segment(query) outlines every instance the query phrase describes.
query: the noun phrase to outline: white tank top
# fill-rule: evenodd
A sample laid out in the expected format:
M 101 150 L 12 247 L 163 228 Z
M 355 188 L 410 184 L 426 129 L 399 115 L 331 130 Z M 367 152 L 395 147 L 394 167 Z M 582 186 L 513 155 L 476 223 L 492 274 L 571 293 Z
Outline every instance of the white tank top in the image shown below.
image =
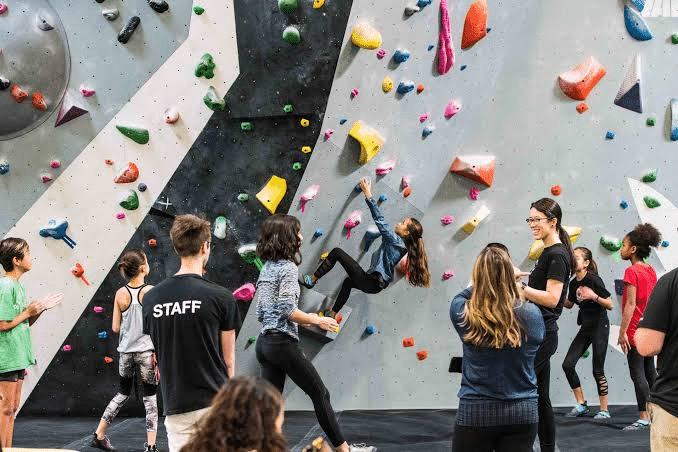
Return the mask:
M 131 301 L 127 309 L 122 312 L 122 320 L 120 328 L 120 333 L 119 344 L 117 351 L 123 353 L 128 353 L 149 351 L 154 349 L 150 336 L 143 334 L 143 328 L 142 305 L 139 300 L 140 291 L 147 285 L 145 284 L 141 286 L 134 288 L 127 285 L 125 287 L 128 291 L 131 297 Z

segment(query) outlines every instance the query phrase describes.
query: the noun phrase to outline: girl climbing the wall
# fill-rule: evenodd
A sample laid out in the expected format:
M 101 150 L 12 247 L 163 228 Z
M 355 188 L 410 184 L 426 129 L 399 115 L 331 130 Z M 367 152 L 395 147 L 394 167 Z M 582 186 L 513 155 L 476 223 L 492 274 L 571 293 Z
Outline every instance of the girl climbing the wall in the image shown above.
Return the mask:
M 375 294 L 383 291 L 393 279 L 395 269 L 402 257 L 407 253 L 407 279 L 410 284 L 417 287 L 429 287 L 430 283 L 427 255 L 423 239 L 423 229 L 420 223 L 416 219 L 408 217 L 396 225 L 393 231 L 387 224 L 376 202 L 372 197 L 370 180 L 362 177 L 359 184 L 376 225 L 381 235 L 381 244 L 372 256 L 370 268 L 366 271 L 350 256 L 346 252 L 339 248 L 332 249 L 329 254 L 312 275 L 305 275 L 298 281 L 307 288 L 312 288 L 318 280 L 330 271 L 338 261 L 349 276 L 344 281 L 338 296 L 329 314 L 332 318 L 336 315 L 348 300 L 351 290 L 355 288 L 369 294 Z
M 300 291 L 298 280 L 298 265 L 301 261 L 300 248 L 303 239 L 299 220 L 293 216 L 276 214 L 264 221 L 257 246 L 257 255 L 266 262 L 260 273 L 257 283 L 257 318 L 263 325 L 256 343 L 256 356 L 262 367 L 263 377 L 269 381 L 282 393 L 286 375 L 311 398 L 319 424 L 337 452 L 373 452 L 375 447 L 349 446 L 343 437 L 336 416 L 330 403 L 330 394 L 313 365 L 305 356 L 299 344 L 298 324 L 313 324 L 326 331 L 337 331 L 338 325 L 336 319 L 305 313 L 297 308 Z
M 558 330 L 557 321 L 562 312 L 567 293 L 567 284 L 575 267 L 574 257 L 569 236 L 562 226 L 562 211 L 557 202 L 549 198 L 542 198 L 532 204 L 526 221 L 535 240 L 543 240 L 544 249 L 529 277 L 527 284 L 523 283 L 525 297 L 539 307 L 543 316 L 545 327 L 544 341 L 538 350 L 534 364 L 537 378 L 539 423 L 538 432 L 542 452 L 553 452 L 555 448 L 555 438 L 556 432 L 554 416 L 550 398 L 550 358 L 556 352 L 558 343 Z
M 643 315 L 650 295 L 657 281 L 656 271 L 645 261 L 651 253 L 651 247 L 658 247 L 661 241 L 661 234 L 653 225 L 646 223 L 638 225 L 624 237 L 620 251 L 622 259 L 630 261 L 631 265 L 625 271 L 623 281 L 624 286 L 622 300 L 622 319 L 619 331 L 618 343 L 627 356 L 628 364 L 636 395 L 639 412 L 639 419 L 623 430 L 636 430 L 649 428 L 650 418 L 647 409 L 650 389 L 654 383 L 657 375 L 653 357 L 642 357 L 636 349 L 634 337 L 639 322 Z
M 584 247 L 578 247 L 574 250 L 576 275 L 569 283 L 568 297 L 563 305 L 570 310 L 575 304 L 579 306 L 579 311 L 577 321 L 580 329 L 574 338 L 563 362 L 562 366 L 577 403 L 566 416 L 571 417 L 583 416 L 589 412 L 575 367 L 580 358 L 592 344 L 593 357 L 593 374 L 596 384 L 600 401 L 600 408 L 594 419 L 610 419 L 610 414 L 608 408 L 608 384 L 604 372 L 604 368 L 609 336 L 609 323 L 607 311 L 613 309 L 613 303 L 611 297 L 598 273 L 597 266 L 589 249 Z
M 14 420 L 20 404 L 22 386 L 27 368 L 37 362 L 33 354 L 30 328 L 44 311 L 56 306 L 63 300 L 63 294 L 50 294 L 38 300 L 28 303 L 24 286 L 19 282 L 20 278 L 32 268 L 32 258 L 29 246 L 25 240 L 18 238 L 6 238 L 0 242 L 0 262 L 6 274 L 0 278 L 0 449 L 12 447 Z
M 139 375 L 142 383 L 143 401 L 146 413 L 147 442 L 144 447 L 147 452 L 157 452 L 156 441 L 158 414 L 156 393 L 157 383 L 154 349 L 150 336 L 143 334 L 142 315 L 142 303 L 144 296 L 153 286 L 146 284 L 145 279 L 149 274 L 150 270 L 145 253 L 137 249 L 125 251 L 117 265 L 127 284 L 118 290 L 115 295 L 112 325 L 112 331 L 120 334 L 118 350 L 120 354 L 119 363 L 120 387 L 119 391 L 106 408 L 91 441 L 90 446 L 109 451 L 115 450 L 106 434 L 108 427 L 131 395 L 135 374 Z

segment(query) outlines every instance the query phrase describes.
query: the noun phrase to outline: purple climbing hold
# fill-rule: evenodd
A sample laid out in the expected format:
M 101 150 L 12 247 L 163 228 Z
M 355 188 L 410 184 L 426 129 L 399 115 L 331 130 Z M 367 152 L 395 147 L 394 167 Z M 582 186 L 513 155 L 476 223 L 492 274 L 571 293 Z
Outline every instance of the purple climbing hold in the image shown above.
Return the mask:
M 60 109 L 55 123 L 55 127 L 57 127 L 88 113 L 88 111 L 81 107 L 75 104 L 73 100 L 70 95 L 66 93 Z
M 117 38 L 120 43 L 126 44 L 129 40 L 136 29 L 140 23 L 140 18 L 137 16 L 133 16 L 119 33 Z

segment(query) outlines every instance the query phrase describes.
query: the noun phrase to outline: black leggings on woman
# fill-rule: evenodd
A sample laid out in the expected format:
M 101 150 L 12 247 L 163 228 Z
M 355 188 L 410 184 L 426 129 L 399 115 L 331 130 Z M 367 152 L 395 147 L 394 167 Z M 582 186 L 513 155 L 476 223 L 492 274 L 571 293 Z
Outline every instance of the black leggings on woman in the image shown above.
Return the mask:
M 649 398 L 650 389 L 654 385 L 657 375 L 653 357 L 644 357 L 639 354 L 635 346 L 631 345 L 627 355 L 627 359 L 631 377 L 634 387 L 639 411 L 647 411 L 647 405 Z
M 349 255 L 340 248 L 334 248 L 314 273 L 314 276 L 319 279 L 330 271 L 334 267 L 335 263 L 339 262 L 346 272 L 348 276 L 344 281 L 338 296 L 332 309 L 333 312 L 338 312 L 345 304 L 349 297 L 351 290 L 355 288 L 369 294 L 376 294 L 385 288 L 387 285 L 379 272 L 368 273 Z
M 581 384 L 575 369 L 576 364 L 584 352 L 592 345 L 592 372 L 596 383 L 599 396 L 604 396 L 608 394 L 608 384 L 604 372 L 604 366 L 608 344 L 609 332 L 609 321 L 606 316 L 599 320 L 597 325 L 592 328 L 581 328 L 574 338 L 563 362 L 562 366 L 571 389 L 579 388 Z
M 538 403 L 538 412 L 539 416 L 538 429 L 538 434 L 541 448 L 541 452 L 555 452 L 556 425 L 552 405 L 550 399 L 550 359 L 557 350 L 558 342 L 558 330 L 546 330 L 543 343 L 539 348 L 535 357 L 534 366 L 537 379 Z
M 286 376 L 289 376 L 291 380 L 311 398 L 319 424 L 334 447 L 340 446 L 344 441 L 338 422 L 330 402 L 330 394 L 313 365 L 305 356 L 297 340 L 287 334 L 275 332 L 259 335 L 256 344 L 256 353 L 257 359 L 263 368 L 263 377 L 274 385 L 282 394 Z

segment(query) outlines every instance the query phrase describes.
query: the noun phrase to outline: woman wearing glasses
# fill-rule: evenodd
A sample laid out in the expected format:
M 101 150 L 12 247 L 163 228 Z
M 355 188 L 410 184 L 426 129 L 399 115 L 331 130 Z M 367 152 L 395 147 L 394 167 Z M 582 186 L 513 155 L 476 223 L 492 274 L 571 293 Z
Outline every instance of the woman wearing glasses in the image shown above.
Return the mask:
M 569 236 L 562 226 L 562 212 L 558 203 L 549 198 L 543 198 L 531 204 L 530 215 L 526 220 L 535 239 L 544 241 L 544 249 L 529 277 L 527 284 L 523 283 L 524 294 L 526 298 L 538 306 L 541 311 L 545 326 L 544 340 L 537 352 L 534 365 L 537 378 L 539 423 L 538 432 L 542 452 L 553 452 L 555 448 L 555 422 L 549 394 L 550 378 L 550 358 L 556 351 L 558 343 L 558 331 L 557 320 L 562 312 L 567 293 L 566 284 L 572 275 L 573 270 L 576 266 Z

